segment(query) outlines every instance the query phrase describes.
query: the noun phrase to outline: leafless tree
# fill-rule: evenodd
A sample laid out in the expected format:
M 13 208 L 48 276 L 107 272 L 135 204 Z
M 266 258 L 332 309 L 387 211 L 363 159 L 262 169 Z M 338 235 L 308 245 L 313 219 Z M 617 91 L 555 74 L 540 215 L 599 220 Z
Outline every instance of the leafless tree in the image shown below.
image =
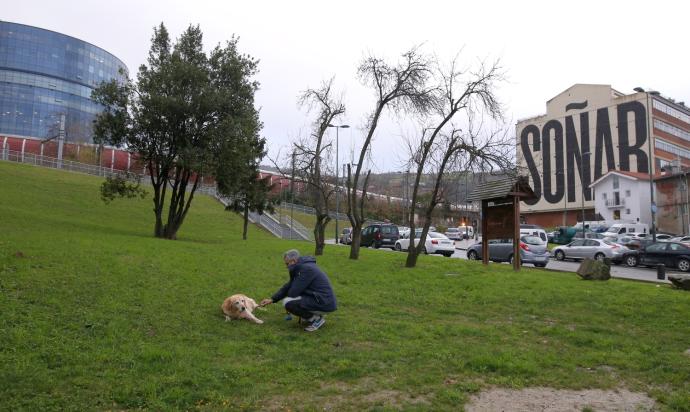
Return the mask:
M 412 166 L 416 168 L 409 211 L 410 233 L 410 244 L 406 266 L 414 268 L 419 253 L 423 250 L 430 221 L 431 213 L 440 200 L 438 190 L 445 171 L 454 158 L 466 151 L 475 162 L 484 159 L 491 163 L 491 153 L 480 149 L 487 146 L 472 146 L 480 143 L 476 141 L 477 133 L 470 131 L 464 135 L 452 124 L 458 114 L 464 114 L 468 123 L 475 114 L 487 113 L 492 119 L 501 119 L 503 114 L 501 105 L 496 96 L 496 86 L 504 77 L 498 61 L 488 65 L 482 61 L 474 71 L 458 69 L 457 56 L 446 70 L 438 64 L 435 73 L 441 84 L 438 89 L 436 114 L 426 121 L 433 126 L 422 129 L 419 145 L 412 145 Z M 413 247 L 415 235 L 415 225 L 414 218 L 418 203 L 419 185 L 430 158 L 435 152 L 442 153 L 436 176 L 435 188 L 425 211 L 426 220 L 417 247 Z M 492 147 L 492 141 L 487 141 L 488 147 Z M 436 140 L 443 135 L 444 139 Z
M 316 111 L 318 114 L 313 124 L 313 130 L 309 137 L 294 143 L 295 151 L 294 173 L 307 184 L 316 214 L 316 220 L 314 228 L 315 250 L 315 255 L 322 255 L 325 243 L 325 228 L 331 219 L 328 213 L 328 202 L 335 189 L 335 181 L 329 181 L 328 167 L 322 163 L 331 145 L 324 141 L 325 132 L 332 121 L 346 111 L 341 97 L 334 96 L 333 87 L 333 78 L 323 83 L 318 89 L 308 89 L 302 93 L 299 99 L 299 106 L 306 108 L 309 112 Z
M 376 96 L 375 106 L 368 118 L 365 126 L 366 134 L 354 172 L 349 164 L 347 174 L 347 212 L 352 228 L 352 239 L 350 255 L 350 259 L 358 259 L 361 239 L 361 231 L 364 220 L 366 195 L 369 176 L 372 170 L 367 170 L 362 185 L 360 180 L 365 158 L 370 148 L 371 142 L 381 117 L 385 109 L 391 109 L 395 112 L 416 113 L 426 113 L 434 107 L 435 88 L 429 85 L 429 81 L 432 77 L 432 64 L 430 59 L 424 55 L 415 47 L 403 54 L 401 60 L 393 66 L 380 58 L 371 55 L 364 58 L 358 69 L 358 75 L 363 84 L 373 89 Z
M 415 248 L 414 238 L 415 224 L 412 214 L 410 226 L 410 245 L 406 263 L 406 267 L 415 267 L 418 255 L 423 252 L 433 212 L 437 205 L 450 200 L 446 198 L 444 179 L 447 174 L 454 171 L 473 172 L 489 172 L 498 171 L 510 173 L 514 168 L 512 161 L 513 140 L 509 137 L 508 128 L 500 127 L 490 132 L 485 132 L 482 127 L 474 127 L 470 120 L 467 132 L 456 128 L 451 128 L 450 132 L 441 132 L 428 152 L 423 169 L 425 173 L 431 174 L 434 178 L 431 192 L 423 200 L 420 195 L 410 208 L 422 207 L 423 228 Z M 420 153 L 424 150 L 425 139 L 420 139 L 420 143 L 413 151 L 412 161 L 418 166 L 421 159 Z

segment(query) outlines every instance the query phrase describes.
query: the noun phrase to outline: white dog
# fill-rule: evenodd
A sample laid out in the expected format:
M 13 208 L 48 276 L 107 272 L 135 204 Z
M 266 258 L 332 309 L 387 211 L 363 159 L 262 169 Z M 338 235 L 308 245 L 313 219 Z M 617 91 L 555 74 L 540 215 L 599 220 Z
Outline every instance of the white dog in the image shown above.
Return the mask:
M 241 319 L 246 319 L 258 324 L 262 324 L 263 321 L 255 317 L 252 312 L 259 306 L 254 300 L 242 294 L 237 294 L 226 298 L 221 307 L 227 321 Z

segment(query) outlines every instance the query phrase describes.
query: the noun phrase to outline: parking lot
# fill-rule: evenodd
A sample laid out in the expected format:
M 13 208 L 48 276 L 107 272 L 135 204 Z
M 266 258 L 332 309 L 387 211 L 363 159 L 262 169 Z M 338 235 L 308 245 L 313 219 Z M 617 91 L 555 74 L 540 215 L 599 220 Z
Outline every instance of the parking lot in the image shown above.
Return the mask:
M 667 279 L 661 280 L 657 279 L 656 269 L 643 267 L 628 267 L 624 265 L 611 265 L 611 277 L 630 279 L 641 281 L 664 283 L 670 283 Z M 551 270 L 575 273 L 579 267 L 580 263 L 576 261 L 557 261 L 553 256 L 545 268 Z M 455 241 L 456 252 L 450 258 L 466 259 L 466 248 L 478 241 L 471 239 L 469 240 Z M 667 275 L 673 273 L 683 273 L 670 269 L 666 268 Z M 390 249 L 378 249 L 384 253 L 386 251 L 396 253 L 401 252 L 395 252 Z M 442 255 L 436 255 L 440 258 L 444 258 Z M 532 265 L 526 265 L 526 267 L 532 267 Z M 482 263 L 478 260 L 477 265 Z M 491 263 L 494 264 L 501 264 L 499 263 Z

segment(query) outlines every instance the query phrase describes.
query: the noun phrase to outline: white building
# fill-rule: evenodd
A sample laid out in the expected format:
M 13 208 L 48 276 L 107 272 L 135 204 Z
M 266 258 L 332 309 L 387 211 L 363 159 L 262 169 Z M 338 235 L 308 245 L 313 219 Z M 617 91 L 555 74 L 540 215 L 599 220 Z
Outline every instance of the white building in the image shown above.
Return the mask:
M 618 220 L 645 223 L 651 226 L 651 207 L 649 173 L 644 173 L 621 171 L 609 171 L 591 184 L 590 188 L 594 191 L 594 204 L 595 212 L 599 214 L 607 221 Z

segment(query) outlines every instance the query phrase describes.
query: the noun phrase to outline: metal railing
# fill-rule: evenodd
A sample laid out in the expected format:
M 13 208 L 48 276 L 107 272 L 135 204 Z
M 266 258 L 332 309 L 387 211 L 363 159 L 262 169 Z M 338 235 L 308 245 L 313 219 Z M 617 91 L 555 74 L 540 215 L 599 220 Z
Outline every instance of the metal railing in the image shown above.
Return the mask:
M 25 152 L 15 151 L 5 148 L 0 151 L 0 160 L 28 164 L 43 167 L 59 169 L 67 171 L 105 177 L 111 177 L 124 174 L 126 173 L 134 178 L 138 178 L 142 184 L 151 185 L 149 175 L 130 172 L 110 167 L 106 167 L 57 158 Z M 215 185 L 200 185 L 195 192 L 215 196 L 217 193 Z

